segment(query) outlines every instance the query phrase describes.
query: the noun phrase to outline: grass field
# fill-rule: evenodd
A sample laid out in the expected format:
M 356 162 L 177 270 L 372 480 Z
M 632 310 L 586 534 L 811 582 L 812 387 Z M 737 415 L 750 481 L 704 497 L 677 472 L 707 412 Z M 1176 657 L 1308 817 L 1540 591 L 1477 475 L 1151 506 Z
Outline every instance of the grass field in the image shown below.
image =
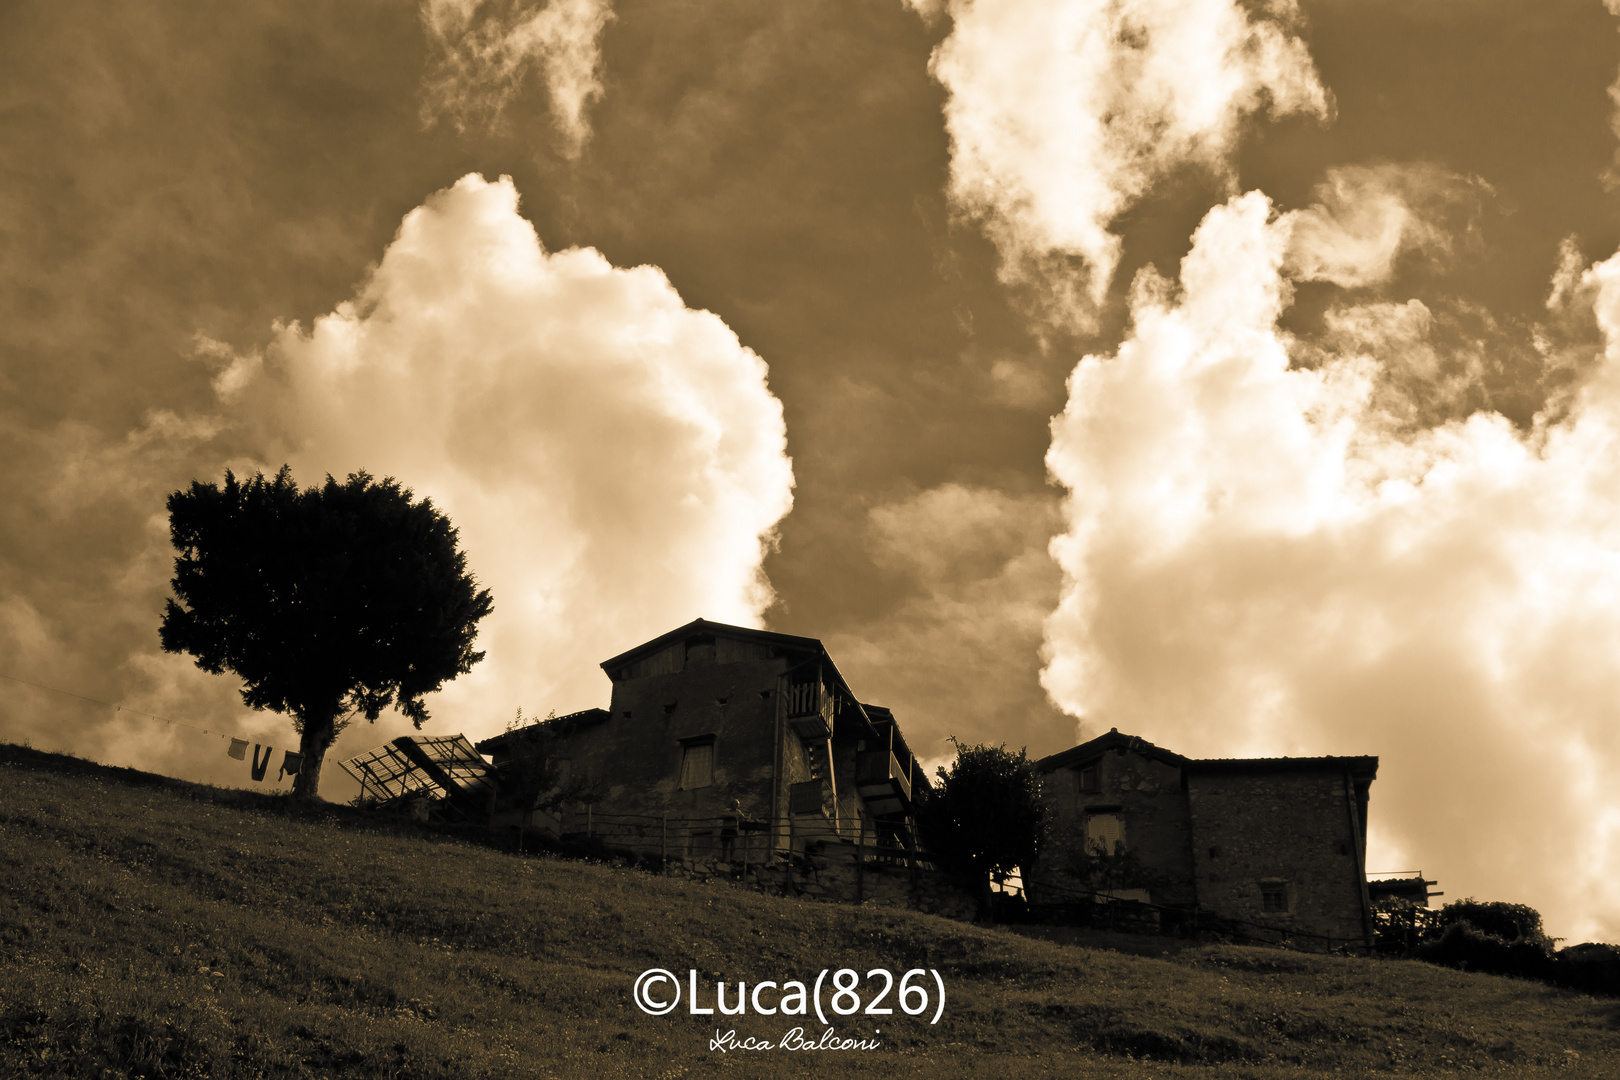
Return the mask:
M 770 898 L 724 884 L 677 881 L 607 864 L 518 856 L 415 832 L 344 806 L 294 812 L 277 797 L 197 786 L 0 745 L 0 1076 L 300 1077 L 777 1076 L 806 1073 L 877 1076 L 1282 1077 L 1336 1075 L 1620 1077 L 1620 1001 L 1409 962 L 1320 956 L 1220 945 L 1195 946 L 1159 957 L 1050 941 L 903 911 Z M 824 968 L 938 969 L 948 991 L 943 1019 L 830 1015 L 840 1035 L 878 1042 L 876 1050 L 711 1051 L 716 1028 L 774 1042 L 795 1025 L 814 1043 L 823 1025 L 787 1016 L 646 1016 L 630 1000 L 636 974 L 655 966 L 713 981 L 813 979 Z

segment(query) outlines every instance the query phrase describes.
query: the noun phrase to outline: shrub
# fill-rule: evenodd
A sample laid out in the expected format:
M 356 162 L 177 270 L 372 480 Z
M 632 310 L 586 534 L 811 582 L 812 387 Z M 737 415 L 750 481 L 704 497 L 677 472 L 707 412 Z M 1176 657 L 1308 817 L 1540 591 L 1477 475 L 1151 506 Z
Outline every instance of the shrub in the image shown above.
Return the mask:
M 1484 931 L 1467 921 L 1456 921 L 1445 928 L 1438 938 L 1422 942 L 1412 953 L 1414 958 L 1441 965 L 1461 968 L 1466 970 L 1550 981 L 1553 971 L 1552 957 L 1547 946 L 1527 940 L 1508 940 Z
M 1408 899 L 1390 896 L 1381 899 L 1374 905 L 1373 918 L 1377 951 L 1382 954 L 1402 955 L 1411 951 L 1423 940 L 1438 936 L 1439 913 Z
M 1620 946 L 1598 943 L 1585 943 L 1560 950 L 1553 958 L 1553 980 L 1562 985 L 1589 993 L 1620 997 Z
M 1438 935 L 1457 923 L 1468 923 L 1481 932 L 1507 942 L 1524 941 L 1538 946 L 1549 952 L 1555 943 L 1544 932 L 1540 913 L 1527 905 L 1502 902 L 1483 902 L 1468 898 L 1445 905 L 1437 914 L 1435 931 Z

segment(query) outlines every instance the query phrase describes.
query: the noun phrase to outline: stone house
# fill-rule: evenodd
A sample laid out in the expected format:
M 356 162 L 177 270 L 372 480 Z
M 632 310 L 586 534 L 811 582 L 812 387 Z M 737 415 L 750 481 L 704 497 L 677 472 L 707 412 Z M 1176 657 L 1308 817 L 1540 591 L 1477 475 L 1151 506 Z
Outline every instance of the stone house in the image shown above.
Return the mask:
M 927 783 L 889 709 L 860 702 L 819 640 L 697 619 L 602 662 L 611 683 L 610 705 L 510 731 L 477 744 L 499 772 L 509 769 L 529 740 L 544 740 L 552 779 L 579 792 L 596 820 L 659 818 L 659 822 L 713 822 L 719 836 L 746 832 L 765 843 L 756 855 L 780 852 L 809 838 L 915 851 L 913 790 Z
M 1042 780 L 1049 830 L 1038 863 L 1026 870 L 1025 883 L 1031 903 L 1063 905 L 1100 902 L 1134 902 L 1157 919 L 1227 923 L 1261 939 L 1290 939 L 1323 948 L 1372 946 L 1373 924 L 1364 861 L 1369 788 L 1378 771 L 1376 756 L 1193 760 L 1116 730 L 1035 763 Z

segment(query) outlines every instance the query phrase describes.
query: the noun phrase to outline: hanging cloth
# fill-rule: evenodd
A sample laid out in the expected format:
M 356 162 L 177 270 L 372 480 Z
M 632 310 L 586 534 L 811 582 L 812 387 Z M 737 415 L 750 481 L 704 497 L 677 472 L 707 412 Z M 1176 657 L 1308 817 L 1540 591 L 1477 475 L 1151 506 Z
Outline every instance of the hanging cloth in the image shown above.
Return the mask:
M 256 782 L 262 782 L 266 773 L 274 751 L 274 747 L 264 747 L 264 756 L 261 763 L 260 758 L 260 745 L 256 743 L 253 750 L 252 779 Z
M 303 756 L 301 752 L 286 751 L 281 767 L 281 771 L 278 776 L 278 780 L 286 776 L 295 776 L 300 772 Z
M 231 738 L 228 752 L 228 756 L 236 760 L 245 760 L 245 756 L 246 750 L 249 744 L 246 740 Z

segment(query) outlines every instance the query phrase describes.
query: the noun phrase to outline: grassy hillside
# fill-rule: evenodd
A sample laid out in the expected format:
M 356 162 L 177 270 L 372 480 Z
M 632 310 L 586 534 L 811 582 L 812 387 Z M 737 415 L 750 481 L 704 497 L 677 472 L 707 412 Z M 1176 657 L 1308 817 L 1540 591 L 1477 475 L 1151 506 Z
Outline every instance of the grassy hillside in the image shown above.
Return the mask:
M 877 1076 L 1282 1077 L 1316 1075 L 1620 1076 L 1620 1004 L 1533 984 L 1404 962 L 1309 956 L 1252 948 L 1207 945 L 1156 958 L 1061 944 L 912 913 L 765 897 L 722 884 L 679 882 L 607 865 L 514 855 L 416 834 L 344 807 L 293 813 L 276 797 L 196 786 L 0 745 L 0 1076 L 433 1077 L 796 1075 L 806 1071 Z M 700 972 L 704 982 L 804 978 L 837 967 L 940 970 L 949 993 L 943 1019 L 832 1017 L 841 1035 L 879 1040 L 878 1050 L 711 1052 L 715 1017 L 643 1015 L 629 996 L 636 974 L 651 967 Z M 774 1040 L 800 1022 L 813 1041 L 819 1022 L 750 1015 L 718 1019 L 739 1035 Z

